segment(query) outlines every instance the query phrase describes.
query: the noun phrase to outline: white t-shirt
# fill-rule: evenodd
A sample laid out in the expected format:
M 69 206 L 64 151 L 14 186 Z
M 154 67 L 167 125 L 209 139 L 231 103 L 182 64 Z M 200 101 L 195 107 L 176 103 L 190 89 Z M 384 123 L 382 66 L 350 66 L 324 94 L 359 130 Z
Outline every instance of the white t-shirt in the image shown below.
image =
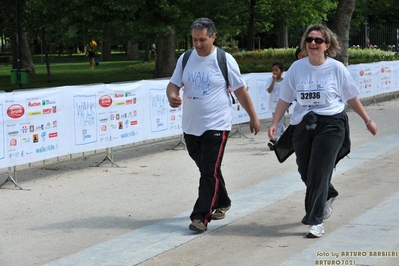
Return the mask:
M 180 87 L 184 86 L 182 100 L 183 98 L 183 111 L 182 128 L 185 133 L 199 136 L 208 130 L 231 130 L 232 118 L 231 99 L 227 89 L 226 82 L 218 65 L 217 58 L 217 48 L 209 55 L 204 57 L 199 56 L 195 50 L 192 52 L 182 74 L 182 63 L 183 55 L 180 56 L 177 62 L 176 67 L 172 76 L 170 82 Z M 233 92 L 234 90 L 247 85 L 241 75 L 237 62 L 230 54 L 226 53 L 226 58 L 229 83 Z
M 282 83 L 284 80 L 284 79 L 282 80 L 276 80 L 272 91 L 269 95 L 269 110 L 274 113 L 279 99 L 280 91 Z M 271 85 L 273 81 L 273 77 L 269 77 L 266 83 L 266 90 Z
M 293 113 L 290 120 L 290 124 L 295 125 L 299 124 L 304 116 L 311 111 L 320 115 L 334 115 L 343 111 L 345 107 L 345 103 L 349 100 L 354 98 L 360 93 L 358 88 L 345 66 L 340 62 L 334 59 L 328 57 L 322 65 L 316 66 L 311 65 L 306 57 L 304 60 L 298 60 L 294 62 L 286 73 L 283 85 L 280 91 L 280 99 L 288 103 L 292 103 L 295 99 L 297 101 L 294 108 Z

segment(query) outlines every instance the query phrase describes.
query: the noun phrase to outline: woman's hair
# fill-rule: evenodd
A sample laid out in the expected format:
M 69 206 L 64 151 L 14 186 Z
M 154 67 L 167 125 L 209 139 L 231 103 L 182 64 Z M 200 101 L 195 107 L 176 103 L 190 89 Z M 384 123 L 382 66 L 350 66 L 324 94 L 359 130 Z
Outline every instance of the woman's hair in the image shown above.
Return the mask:
M 313 31 L 317 31 L 321 32 L 327 44 L 330 44 L 329 48 L 325 51 L 325 56 L 335 57 L 340 50 L 341 49 L 337 38 L 336 34 L 333 32 L 327 27 L 322 24 L 315 24 L 310 26 L 309 26 L 303 35 L 301 39 L 301 44 L 300 48 L 306 51 L 306 45 L 305 38 L 308 37 L 309 33 Z
M 197 30 L 201 31 L 206 28 L 207 28 L 207 35 L 211 38 L 216 31 L 215 25 L 213 21 L 207 18 L 198 18 L 192 23 L 191 27 L 191 31 L 193 30 Z

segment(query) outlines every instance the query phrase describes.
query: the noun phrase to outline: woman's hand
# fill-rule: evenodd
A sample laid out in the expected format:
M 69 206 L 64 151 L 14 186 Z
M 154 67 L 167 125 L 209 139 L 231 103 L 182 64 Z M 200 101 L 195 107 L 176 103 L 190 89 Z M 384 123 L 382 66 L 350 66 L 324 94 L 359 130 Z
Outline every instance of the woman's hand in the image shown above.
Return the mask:
M 369 132 L 373 135 L 376 135 L 378 128 L 376 124 L 373 120 L 369 120 L 369 122 L 366 122 L 366 127 Z

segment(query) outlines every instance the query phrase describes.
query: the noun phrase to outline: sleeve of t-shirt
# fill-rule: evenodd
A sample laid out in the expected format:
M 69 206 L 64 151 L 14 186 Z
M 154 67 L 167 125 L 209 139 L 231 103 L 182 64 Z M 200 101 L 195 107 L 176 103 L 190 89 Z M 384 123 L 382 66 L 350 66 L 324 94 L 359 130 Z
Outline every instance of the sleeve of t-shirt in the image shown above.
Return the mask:
M 242 76 L 238 65 L 236 61 L 232 55 L 228 53 L 226 53 L 226 59 L 229 83 L 233 92 L 239 88 L 246 86 L 246 83 Z
M 341 68 L 340 69 L 342 80 L 341 99 L 344 103 L 351 99 L 355 98 L 356 97 L 360 94 L 360 92 L 357 85 L 350 74 L 347 68 L 343 65 L 339 67 Z
M 183 87 L 182 78 L 183 74 L 183 70 L 182 63 L 184 52 L 178 59 L 176 65 L 176 66 L 173 73 L 171 79 L 170 77 L 170 82 L 174 84 L 179 87 Z
M 283 83 L 282 81 L 280 85 L 280 89 L 279 98 L 283 101 L 289 103 L 293 102 L 295 99 L 295 76 L 293 72 L 292 65 L 288 71 L 287 70 Z

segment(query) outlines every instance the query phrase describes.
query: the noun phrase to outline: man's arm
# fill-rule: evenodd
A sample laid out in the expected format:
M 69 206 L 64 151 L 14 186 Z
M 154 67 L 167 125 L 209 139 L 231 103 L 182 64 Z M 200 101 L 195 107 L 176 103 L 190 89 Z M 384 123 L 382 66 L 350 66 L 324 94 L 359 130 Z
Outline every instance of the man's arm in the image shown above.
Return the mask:
M 175 108 L 179 107 L 182 103 L 182 100 L 179 94 L 180 88 L 180 87 L 170 82 L 169 83 L 167 86 L 166 95 L 167 93 L 168 100 L 171 107 Z
M 258 118 L 254 107 L 251 99 L 247 91 L 246 87 L 242 87 L 234 91 L 235 94 L 239 102 L 248 114 L 250 118 L 250 125 L 249 123 L 251 133 L 254 133 L 255 136 L 260 130 L 260 122 Z

